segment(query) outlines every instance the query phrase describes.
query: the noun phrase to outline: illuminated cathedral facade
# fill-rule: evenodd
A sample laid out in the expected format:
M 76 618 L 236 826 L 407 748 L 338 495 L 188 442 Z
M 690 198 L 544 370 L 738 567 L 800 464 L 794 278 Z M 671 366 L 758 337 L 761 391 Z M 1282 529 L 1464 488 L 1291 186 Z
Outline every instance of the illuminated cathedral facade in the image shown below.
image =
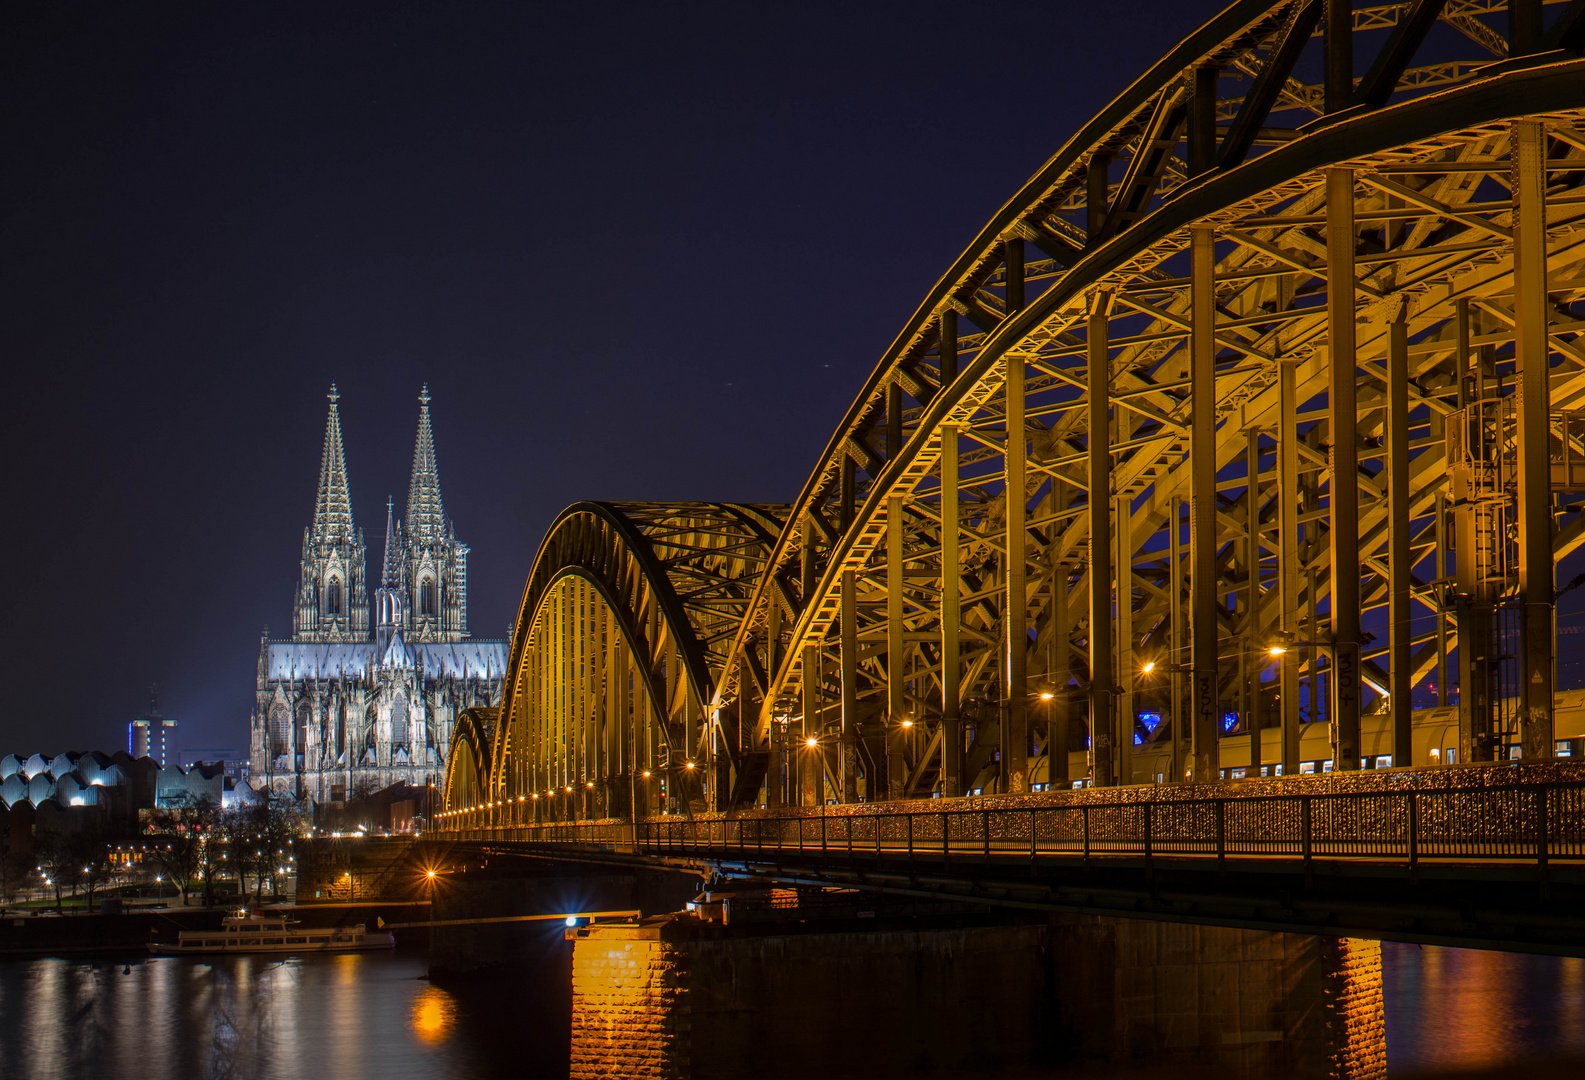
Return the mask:
M 442 504 L 427 385 L 419 397 L 418 429 L 405 517 L 398 520 L 388 499 L 382 564 L 371 610 L 363 533 L 354 525 L 335 386 L 331 386 L 317 497 L 311 524 L 305 529 L 290 640 L 262 639 L 250 740 L 253 783 L 318 802 L 340 802 L 399 782 L 440 785 L 456 715 L 464 708 L 499 704 L 507 660 L 507 642 L 470 638 L 467 625 L 467 546 L 458 541 Z

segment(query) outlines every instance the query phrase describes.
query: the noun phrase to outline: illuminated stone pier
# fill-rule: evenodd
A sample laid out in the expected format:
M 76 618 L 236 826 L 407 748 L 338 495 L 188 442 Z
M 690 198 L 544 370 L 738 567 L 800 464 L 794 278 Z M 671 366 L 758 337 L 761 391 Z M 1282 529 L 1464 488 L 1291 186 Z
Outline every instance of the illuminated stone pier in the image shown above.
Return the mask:
M 1229 1077 L 1385 1077 L 1385 1045 L 1378 942 L 1086 916 L 1058 916 L 1019 925 L 996 925 L 970 917 L 886 918 L 829 921 L 816 931 L 803 924 L 729 926 L 684 915 L 583 929 L 574 934 L 571 1077 L 643 1076 L 698 1080 L 739 1077 L 949 1075 L 983 1071 L 1021 1076 L 1023 1070 L 1101 1063 Z

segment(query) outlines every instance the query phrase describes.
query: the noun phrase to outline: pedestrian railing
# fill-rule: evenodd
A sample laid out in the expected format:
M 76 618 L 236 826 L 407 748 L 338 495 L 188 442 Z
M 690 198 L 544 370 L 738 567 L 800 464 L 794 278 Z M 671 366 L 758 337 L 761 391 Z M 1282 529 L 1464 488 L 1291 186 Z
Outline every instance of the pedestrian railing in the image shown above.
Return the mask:
M 1225 859 L 1314 858 L 1417 861 L 1428 860 L 1544 862 L 1585 858 L 1585 781 L 1376 791 L 1320 792 L 1094 801 L 1065 805 L 1018 805 L 1016 801 L 954 800 L 937 808 L 924 804 L 879 804 L 626 821 L 575 822 L 455 829 L 443 834 L 457 839 L 579 844 L 661 855 L 678 853 L 733 857 L 792 852 L 842 858 L 873 857 L 952 861 L 1054 857 L 1173 856 Z

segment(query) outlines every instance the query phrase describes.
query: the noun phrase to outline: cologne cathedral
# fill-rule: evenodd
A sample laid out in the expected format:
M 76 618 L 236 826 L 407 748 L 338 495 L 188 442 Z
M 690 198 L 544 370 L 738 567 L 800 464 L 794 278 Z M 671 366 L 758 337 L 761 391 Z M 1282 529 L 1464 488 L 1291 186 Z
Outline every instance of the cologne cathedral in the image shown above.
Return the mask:
M 354 525 L 337 403 L 340 397 L 333 385 L 312 524 L 305 530 L 290 640 L 262 639 L 250 741 L 253 784 L 321 802 L 338 802 L 401 782 L 418 786 L 441 783 L 455 717 L 465 707 L 498 705 L 507 662 L 507 642 L 469 638 L 467 622 L 466 559 L 469 548 L 457 540 L 442 503 L 426 385 L 419 397 L 418 431 L 404 519 L 398 519 L 388 498 L 383 558 L 371 612 L 363 532 Z

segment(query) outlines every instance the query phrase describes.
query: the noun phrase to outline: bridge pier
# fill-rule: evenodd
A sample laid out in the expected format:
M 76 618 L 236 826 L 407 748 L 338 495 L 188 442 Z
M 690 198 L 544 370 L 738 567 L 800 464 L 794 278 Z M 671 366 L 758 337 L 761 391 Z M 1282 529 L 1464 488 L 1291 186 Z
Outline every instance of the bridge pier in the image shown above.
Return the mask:
M 966 916 L 878 919 L 820 924 L 724 925 L 684 916 L 578 930 L 572 960 L 573 1006 L 571 1078 L 646 1075 L 693 1080 L 721 1077 L 954 1075 L 1101 1064 L 1189 1070 L 1228 1077 L 1384 1077 L 1386 1069 L 1378 942 L 1074 915 L 1008 925 Z

